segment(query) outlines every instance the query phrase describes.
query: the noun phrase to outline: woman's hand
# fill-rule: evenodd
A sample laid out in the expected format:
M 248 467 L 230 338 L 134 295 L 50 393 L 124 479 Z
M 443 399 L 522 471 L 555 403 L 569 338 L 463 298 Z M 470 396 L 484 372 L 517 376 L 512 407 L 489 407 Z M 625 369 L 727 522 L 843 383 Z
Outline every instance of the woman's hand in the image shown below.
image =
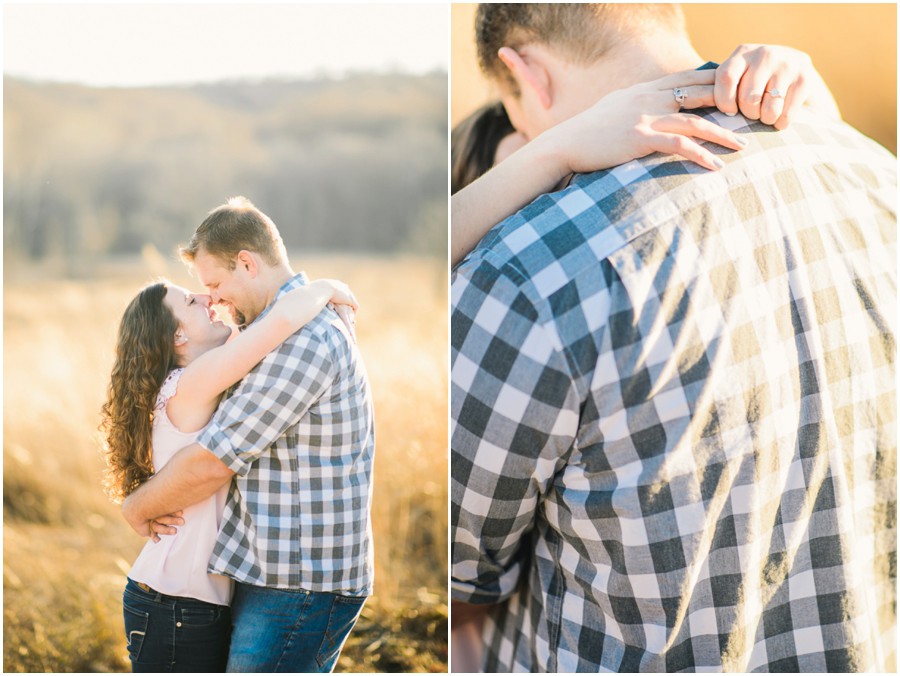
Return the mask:
M 824 81 L 814 67 L 808 54 L 792 48 L 779 46 L 741 44 L 716 70 L 715 93 L 715 105 L 726 114 L 733 115 L 739 111 L 747 118 L 769 124 L 780 130 L 788 126 L 792 118 L 805 106 L 827 116 L 840 119 L 839 109 Z
M 565 173 L 583 173 L 613 166 L 657 152 L 679 155 L 708 169 L 719 169 L 724 165 L 710 150 L 700 145 L 698 141 L 709 141 L 737 151 L 747 145 L 737 134 L 699 116 L 677 112 L 682 108 L 689 109 L 715 106 L 714 89 L 716 70 L 688 70 L 610 93 L 589 109 L 546 131 L 531 142 L 541 144 L 545 152 L 556 157 L 565 167 Z M 685 89 L 686 97 L 682 102 L 676 101 L 674 88 Z
M 322 278 L 292 290 L 287 293 L 274 304 L 273 313 L 290 327 L 292 332 L 312 319 L 327 305 L 332 306 L 348 327 L 355 338 L 355 312 L 359 309 L 359 305 L 349 286 L 340 280 Z
M 359 306 L 357 301 L 349 286 L 340 280 L 332 279 L 322 279 L 317 281 L 328 285 L 331 290 L 331 296 L 328 303 L 338 306 L 349 306 L 354 312 L 358 311 Z
M 356 342 L 356 319 L 355 315 L 359 308 L 357 300 L 348 285 L 338 280 L 332 279 L 323 279 L 316 282 L 328 285 L 331 289 L 331 296 L 329 303 L 333 308 L 347 328 L 353 341 Z
M 353 341 L 356 342 L 356 319 L 354 309 L 349 305 L 334 305 L 334 309 L 347 328 Z

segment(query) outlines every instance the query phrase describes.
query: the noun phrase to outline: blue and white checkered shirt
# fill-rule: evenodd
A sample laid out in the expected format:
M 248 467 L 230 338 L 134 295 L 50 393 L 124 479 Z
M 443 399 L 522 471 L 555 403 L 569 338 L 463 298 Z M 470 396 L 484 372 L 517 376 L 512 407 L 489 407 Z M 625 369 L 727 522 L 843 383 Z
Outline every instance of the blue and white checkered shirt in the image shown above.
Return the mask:
M 891 671 L 895 669 L 896 496 L 895 359 L 896 283 L 896 158 L 843 123 L 800 121 L 784 132 L 706 110 L 703 115 L 744 135 L 750 146 L 734 155 L 718 148 L 727 167 L 715 173 L 661 154 L 576 178 L 566 190 L 543 196 L 496 227 L 453 273 L 451 323 L 452 587 L 455 600 L 495 604 L 485 628 L 486 671 Z
M 227 500 L 220 532 L 209 566 L 209 572 L 224 574 L 240 582 L 267 587 L 364 595 L 371 592 L 373 561 L 370 515 L 374 443 L 373 407 L 365 368 L 356 346 L 335 312 L 327 308 L 258 364 L 221 405 L 197 441 L 223 461 L 236 475 Z M 307 282 L 301 273 L 280 288 L 276 298 Z

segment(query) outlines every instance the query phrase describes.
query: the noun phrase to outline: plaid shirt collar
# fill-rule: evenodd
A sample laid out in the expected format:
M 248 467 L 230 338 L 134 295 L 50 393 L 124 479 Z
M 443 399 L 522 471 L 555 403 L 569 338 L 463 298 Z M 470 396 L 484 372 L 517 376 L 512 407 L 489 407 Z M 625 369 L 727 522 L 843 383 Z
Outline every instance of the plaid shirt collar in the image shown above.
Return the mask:
M 292 276 L 290 279 L 280 286 L 273 299 L 253 321 L 246 325 L 241 327 L 241 330 L 254 323 L 266 315 L 281 297 L 293 289 L 309 284 L 309 278 L 304 270 Z

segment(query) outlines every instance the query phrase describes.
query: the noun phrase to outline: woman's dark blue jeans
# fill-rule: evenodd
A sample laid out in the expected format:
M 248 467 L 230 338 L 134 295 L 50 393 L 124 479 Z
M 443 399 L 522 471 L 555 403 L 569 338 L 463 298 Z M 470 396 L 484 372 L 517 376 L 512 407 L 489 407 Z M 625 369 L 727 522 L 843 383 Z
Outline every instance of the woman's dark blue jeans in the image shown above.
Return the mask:
M 170 596 L 153 591 L 147 591 L 129 578 L 123 596 L 125 632 L 133 672 L 224 672 L 228 661 L 231 627 L 230 607 L 217 605 L 190 598 Z

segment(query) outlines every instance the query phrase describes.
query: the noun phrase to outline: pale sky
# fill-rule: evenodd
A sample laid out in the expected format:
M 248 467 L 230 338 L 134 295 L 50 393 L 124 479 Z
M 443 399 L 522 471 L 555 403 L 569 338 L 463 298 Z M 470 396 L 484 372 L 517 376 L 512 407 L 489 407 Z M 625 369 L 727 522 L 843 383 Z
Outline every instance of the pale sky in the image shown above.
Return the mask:
M 399 71 L 418 74 L 438 69 L 447 71 L 449 60 L 449 13 L 447 4 L 320 4 L 298 3 L 262 4 L 213 3 L 99 4 L 62 3 L 3 3 L 3 73 L 32 79 L 74 82 L 98 86 L 131 86 L 203 82 L 227 79 L 290 76 L 340 75 L 348 71 Z

